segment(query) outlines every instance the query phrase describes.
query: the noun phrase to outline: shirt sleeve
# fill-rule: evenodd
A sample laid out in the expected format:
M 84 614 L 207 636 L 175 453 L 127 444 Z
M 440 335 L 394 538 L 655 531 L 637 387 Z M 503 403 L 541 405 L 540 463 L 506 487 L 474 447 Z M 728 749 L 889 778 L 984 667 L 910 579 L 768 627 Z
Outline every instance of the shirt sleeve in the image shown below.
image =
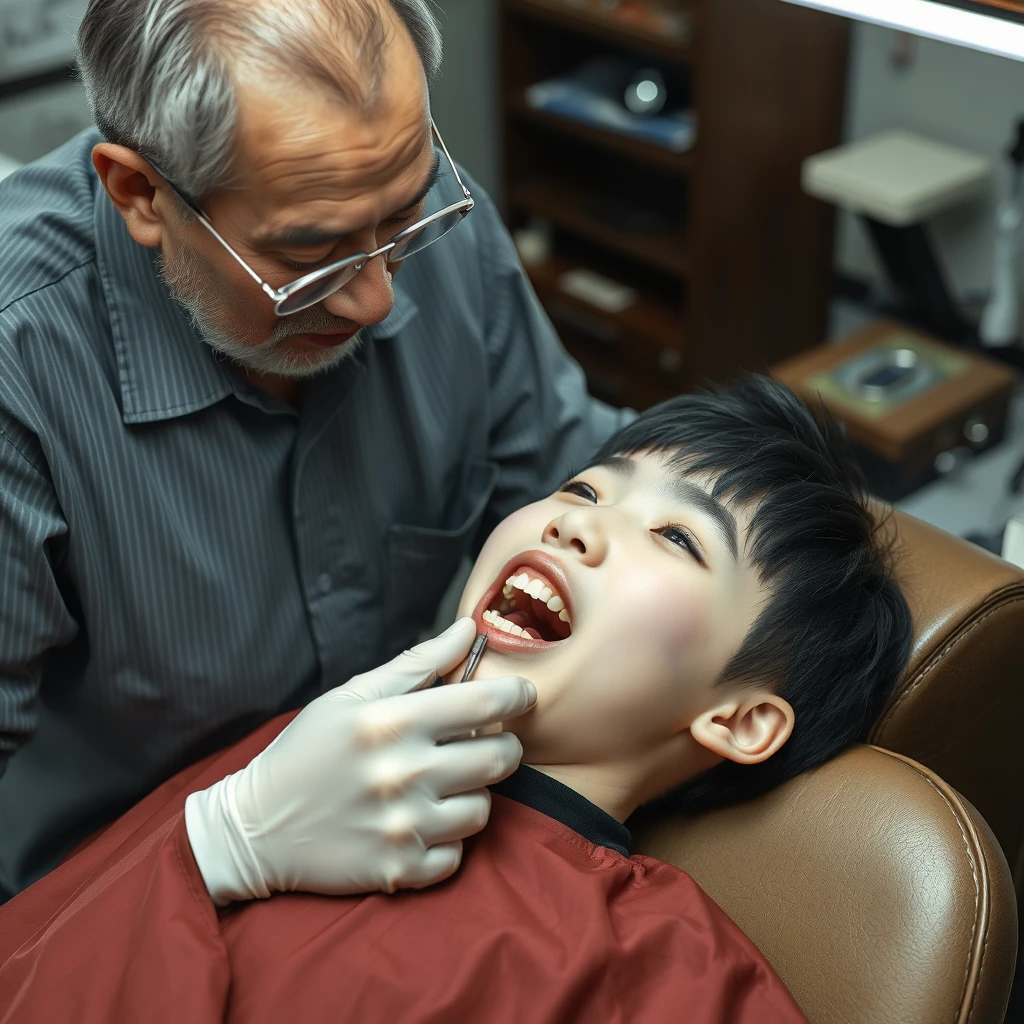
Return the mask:
M 490 401 L 489 456 L 499 466 L 499 475 L 484 524 L 483 538 L 509 513 L 557 489 L 571 472 L 580 469 L 610 435 L 635 417 L 630 410 L 615 410 L 588 395 L 582 369 L 565 351 L 522 268 L 511 239 L 490 199 L 479 190 L 480 254 L 488 302 L 486 332 Z
M 63 550 L 68 528 L 48 474 L 29 433 L 23 430 L 0 409 L 0 614 L 0 776 L 12 754 L 32 736 L 37 726 L 36 702 L 45 658 L 52 649 L 68 644 L 77 632 L 77 623 L 67 607 L 54 570 Z

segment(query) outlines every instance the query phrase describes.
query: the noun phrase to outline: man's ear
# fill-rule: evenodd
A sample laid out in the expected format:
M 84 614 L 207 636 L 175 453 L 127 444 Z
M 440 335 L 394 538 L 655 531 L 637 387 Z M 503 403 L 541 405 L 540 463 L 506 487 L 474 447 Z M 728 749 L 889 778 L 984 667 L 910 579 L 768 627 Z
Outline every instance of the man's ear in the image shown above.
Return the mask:
M 152 248 L 162 245 L 165 223 L 161 210 L 167 210 L 166 201 L 161 194 L 167 190 L 161 178 L 139 154 L 124 146 L 103 142 L 93 147 L 92 161 L 103 186 L 124 220 L 132 237 L 137 243 Z
M 776 752 L 790 738 L 796 717 L 791 706 L 786 700 L 771 692 L 758 690 L 744 695 L 741 701 L 733 700 L 722 704 L 703 713 L 691 723 L 690 732 L 695 741 L 720 757 L 742 764 L 754 764 L 764 761 Z

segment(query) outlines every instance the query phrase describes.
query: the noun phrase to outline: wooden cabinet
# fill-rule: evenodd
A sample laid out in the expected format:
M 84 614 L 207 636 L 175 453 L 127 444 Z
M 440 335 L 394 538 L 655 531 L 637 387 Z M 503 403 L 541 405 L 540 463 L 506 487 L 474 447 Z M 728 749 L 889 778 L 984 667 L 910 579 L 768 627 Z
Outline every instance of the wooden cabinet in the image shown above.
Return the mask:
M 744 369 L 761 369 L 821 341 L 825 335 L 832 262 L 833 210 L 801 193 L 800 172 L 803 158 L 840 143 L 849 28 L 844 19 L 773 0 L 695 0 L 675 7 L 685 15 L 682 33 L 659 31 L 623 17 L 601 0 L 500 0 L 505 213 L 513 230 L 539 218 L 551 227 L 551 256 L 526 268 L 568 348 L 585 368 L 594 393 L 614 403 L 643 407 L 707 381 L 725 379 Z M 685 154 L 528 105 L 528 86 L 567 73 L 589 57 L 630 53 L 688 84 L 697 125 L 696 144 Z M 563 292 L 559 276 L 572 268 L 587 268 L 635 290 L 637 299 L 628 309 L 610 312 Z M 644 0 L 628 0 L 634 11 Z

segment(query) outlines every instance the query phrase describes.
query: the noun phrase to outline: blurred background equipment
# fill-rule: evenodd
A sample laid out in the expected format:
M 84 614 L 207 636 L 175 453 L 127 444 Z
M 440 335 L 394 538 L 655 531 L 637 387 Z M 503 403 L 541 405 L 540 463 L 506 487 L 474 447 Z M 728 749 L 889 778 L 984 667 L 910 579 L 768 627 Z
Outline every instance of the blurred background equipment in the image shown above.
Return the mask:
M 1022 178 L 1024 171 L 1024 120 L 1019 120 L 1007 156 L 1011 168 L 1005 196 L 997 211 L 992 290 L 983 312 L 979 328 L 980 342 L 987 347 L 996 348 L 1015 344 L 1020 336 L 1019 267 L 1019 233 L 1021 224 Z
M 646 117 L 655 116 L 663 109 L 668 101 L 667 86 L 659 70 L 652 68 L 643 68 L 636 73 L 625 91 L 624 104 L 631 113 Z
M 819 400 L 846 425 L 873 494 L 889 501 L 898 500 L 921 486 L 956 470 L 964 461 L 998 444 L 1005 435 L 1009 407 L 1016 374 L 1000 363 L 913 330 L 900 323 L 882 321 L 838 341 L 815 348 L 775 367 L 772 373 L 812 404 Z
M 497 31 L 501 52 L 499 89 L 503 133 L 501 186 L 506 214 L 532 282 L 567 347 L 583 366 L 592 392 L 613 403 L 643 408 L 706 380 L 728 378 L 743 368 L 761 368 L 820 342 L 827 332 L 834 215 L 801 192 L 799 170 L 804 158 L 841 141 L 849 28 L 841 19 L 765 0 L 499 0 Z M 530 226 L 540 219 L 549 226 L 545 259 Z
M 848 209 L 862 217 L 900 303 L 893 312 L 950 341 L 967 341 L 975 332 L 951 296 L 925 227 L 928 219 L 977 196 L 988 184 L 991 168 L 987 158 L 905 131 L 888 131 L 809 158 L 803 166 L 803 185 L 809 194 Z
M 823 10 L 887 27 L 905 30 L 918 35 L 1014 59 L 1024 60 L 1024 6 L 1017 0 L 786 0 L 791 3 Z
M 0 0 L 0 153 L 19 162 L 27 162 L 45 154 L 91 123 L 91 115 L 81 89 L 73 79 L 74 34 L 85 10 L 87 0 Z

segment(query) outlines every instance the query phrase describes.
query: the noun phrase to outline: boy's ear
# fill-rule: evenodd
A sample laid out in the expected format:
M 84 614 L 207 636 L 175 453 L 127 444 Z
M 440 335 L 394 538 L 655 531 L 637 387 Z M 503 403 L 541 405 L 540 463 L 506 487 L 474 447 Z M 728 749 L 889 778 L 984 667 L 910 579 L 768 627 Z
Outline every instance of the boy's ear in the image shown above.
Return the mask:
M 690 732 L 696 742 L 718 756 L 742 764 L 754 764 L 764 761 L 775 753 L 790 738 L 796 717 L 791 706 L 784 698 L 768 691 L 752 691 L 743 695 L 742 701 L 734 699 L 712 708 L 700 715 L 691 723 Z

